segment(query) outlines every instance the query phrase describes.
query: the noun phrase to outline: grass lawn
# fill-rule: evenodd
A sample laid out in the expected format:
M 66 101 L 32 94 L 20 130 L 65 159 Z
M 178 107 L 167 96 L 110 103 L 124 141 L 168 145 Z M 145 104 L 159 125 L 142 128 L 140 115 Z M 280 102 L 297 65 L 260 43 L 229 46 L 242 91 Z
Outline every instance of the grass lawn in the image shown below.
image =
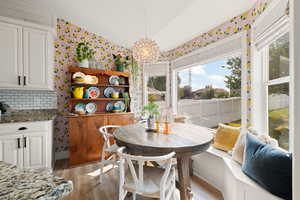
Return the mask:
M 282 108 L 284 109 L 270 110 L 269 113 L 269 132 L 270 136 L 278 140 L 280 146 L 285 149 L 288 150 L 289 148 L 289 120 L 288 122 L 289 116 L 289 112 L 288 108 Z

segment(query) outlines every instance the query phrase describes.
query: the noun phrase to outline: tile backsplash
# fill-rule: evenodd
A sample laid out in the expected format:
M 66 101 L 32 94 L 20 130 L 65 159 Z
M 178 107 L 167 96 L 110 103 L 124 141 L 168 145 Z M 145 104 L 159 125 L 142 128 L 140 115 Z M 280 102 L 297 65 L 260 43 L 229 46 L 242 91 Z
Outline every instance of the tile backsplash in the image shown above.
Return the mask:
M 56 109 L 57 107 L 57 97 L 55 92 L 51 91 L 46 91 L 16 90 L 0 90 L 0 101 L 2 101 L 9 105 L 12 109 L 20 110 L 33 109 Z

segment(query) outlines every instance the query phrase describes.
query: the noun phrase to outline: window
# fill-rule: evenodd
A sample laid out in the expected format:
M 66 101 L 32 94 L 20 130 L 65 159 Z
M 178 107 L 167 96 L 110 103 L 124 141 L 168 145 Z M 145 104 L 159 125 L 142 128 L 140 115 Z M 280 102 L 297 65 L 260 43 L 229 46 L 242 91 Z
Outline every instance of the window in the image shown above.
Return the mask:
M 178 114 L 188 116 L 191 122 L 198 125 L 212 128 L 217 127 L 219 123 L 226 123 L 233 126 L 241 126 L 241 70 L 242 62 L 240 56 L 221 59 L 201 65 L 199 64 L 177 71 L 177 110 Z
M 160 62 L 155 64 L 147 65 L 144 68 L 144 83 L 143 87 L 144 93 L 144 103 L 142 104 L 146 105 L 151 102 L 155 103 L 155 104 L 159 105 L 160 108 L 165 108 L 169 106 L 169 100 L 170 96 L 169 91 L 169 63 L 167 62 Z
M 148 102 L 153 102 L 159 105 L 161 107 L 166 105 L 163 104 L 165 104 L 167 92 L 166 83 L 166 76 L 149 76 L 147 82 L 147 86 Z
M 289 34 L 288 32 L 276 39 L 263 50 L 265 57 L 264 65 L 265 69 L 265 85 L 267 93 L 267 112 L 268 118 L 267 129 L 270 136 L 278 140 L 279 146 L 289 151 L 289 106 L 290 86 L 289 67 L 290 69 L 289 60 Z

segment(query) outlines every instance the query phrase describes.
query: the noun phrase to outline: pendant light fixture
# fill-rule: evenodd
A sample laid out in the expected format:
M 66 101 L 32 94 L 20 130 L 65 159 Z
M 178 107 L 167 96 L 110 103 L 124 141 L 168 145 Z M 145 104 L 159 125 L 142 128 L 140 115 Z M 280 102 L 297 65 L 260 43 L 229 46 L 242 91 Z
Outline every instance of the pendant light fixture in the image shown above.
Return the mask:
M 145 4 L 143 5 L 144 9 L 145 27 L 145 38 L 138 40 L 140 41 L 135 42 L 133 47 L 132 48 L 133 58 L 138 62 L 142 64 L 146 64 L 153 63 L 157 61 L 160 55 L 160 51 L 158 46 L 156 42 L 155 41 L 148 38 L 147 23 L 147 17 L 146 8 Z

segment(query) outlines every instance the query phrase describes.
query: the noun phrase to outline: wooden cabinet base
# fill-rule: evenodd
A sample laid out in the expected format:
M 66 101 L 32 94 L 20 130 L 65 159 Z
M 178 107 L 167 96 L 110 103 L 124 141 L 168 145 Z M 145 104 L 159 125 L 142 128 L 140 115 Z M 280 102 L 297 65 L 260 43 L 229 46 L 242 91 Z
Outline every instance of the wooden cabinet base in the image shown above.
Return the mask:
M 69 153 L 70 156 L 69 161 L 69 165 L 71 166 L 86 163 L 97 161 L 100 161 L 100 157 L 102 149 L 103 143 L 103 139 L 99 132 L 99 127 L 106 125 L 126 125 L 134 123 L 134 113 L 121 113 L 119 114 L 105 114 L 101 115 L 81 116 L 77 116 L 69 117 L 69 140 L 70 144 Z

